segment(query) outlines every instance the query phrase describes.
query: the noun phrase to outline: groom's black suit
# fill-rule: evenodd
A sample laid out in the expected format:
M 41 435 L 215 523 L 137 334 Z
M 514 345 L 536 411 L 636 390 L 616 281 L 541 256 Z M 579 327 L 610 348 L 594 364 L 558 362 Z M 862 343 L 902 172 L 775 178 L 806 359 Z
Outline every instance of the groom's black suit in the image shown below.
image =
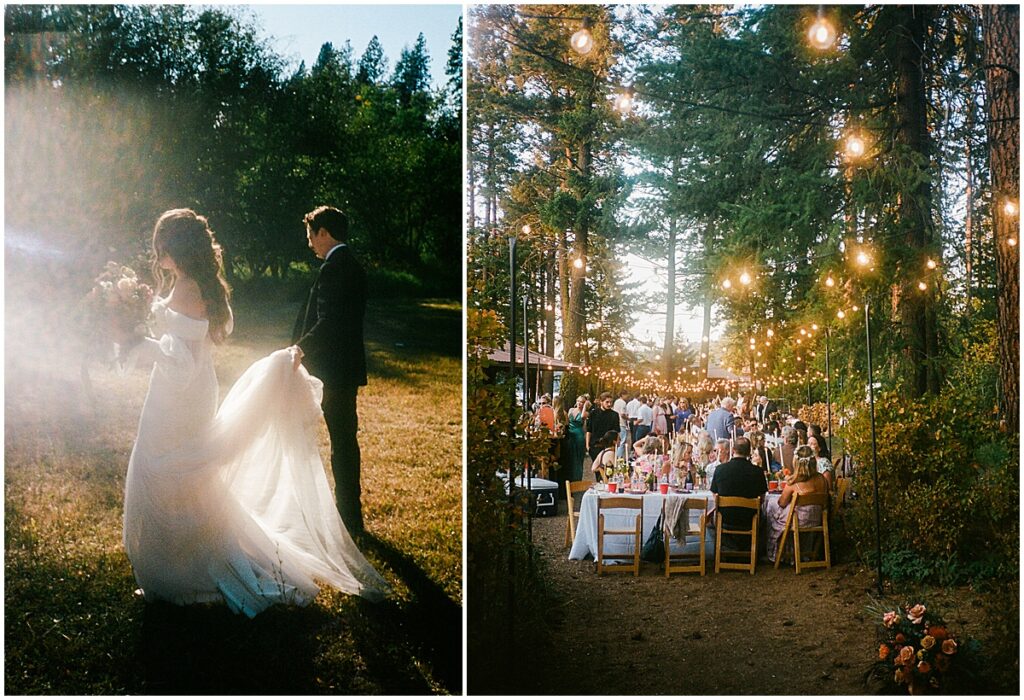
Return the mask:
M 357 535 L 363 532 L 360 479 L 360 453 L 357 438 L 358 427 L 356 405 L 358 387 L 367 385 L 363 326 L 366 302 L 366 279 L 364 271 L 346 244 L 329 252 L 296 323 L 291 341 L 303 351 L 303 363 L 309 372 L 324 381 L 324 395 L 322 406 L 331 441 L 331 458 L 335 484 L 336 504 L 349 533 Z

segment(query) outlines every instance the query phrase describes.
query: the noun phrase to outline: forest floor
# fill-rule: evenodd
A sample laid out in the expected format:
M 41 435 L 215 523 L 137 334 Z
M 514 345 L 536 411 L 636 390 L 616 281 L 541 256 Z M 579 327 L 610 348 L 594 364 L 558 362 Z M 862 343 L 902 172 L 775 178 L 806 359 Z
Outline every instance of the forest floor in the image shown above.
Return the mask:
M 707 575 L 677 574 L 666 580 L 662 566 L 643 562 L 639 577 L 618 573 L 597 577 L 593 561 L 570 561 L 564 542 L 566 522 L 564 500 L 557 516 L 534 518 L 533 539 L 540 552 L 542 570 L 553 603 L 545 616 L 548 628 L 534 631 L 521 647 L 531 650 L 514 661 L 514 693 L 564 695 L 632 694 L 799 695 L 875 694 L 880 688 L 864 678 L 877 653 L 876 622 L 864 608 L 877 597 L 875 572 L 841 560 L 829 570 L 819 569 L 796 575 L 792 565 L 775 570 L 772 565 L 759 562 L 754 576 L 736 570 L 715 574 L 713 558 L 708 561 Z M 981 594 L 968 588 L 888 587 L 887 601 L 906 600 L 919 594 L 943 611 L 954 632 L 987 641 L 986 597 L 1006 595 L 1006 591 Z M 491 676 L 485 683 L 491 692 L 501 692 L 502 682 Z M 1018 665 L 1007 674 L 1019 678 L 1019 656 Z
M 145 603 L 133 594 L 136 585 L 120 539 L 124 477 L 149 376 L 139 371 L 125 378 L 96 363 L 89 369 L 94 398 L 86 391 L 73 345 L 45 318 L 45 311 L 7 298 L 5 373 L 5 690 L 12 694 L 384 694 L 460 693 L 462 688 L 461 307 L 457 302 L 370 302 L 366 326 L 370 379 L 359 395 L 364 513 L 369 539 L 363 550 L 396 591 L 396 598 L 377 605 L 327 589 L 307 608 L 273 608 L 251 620 L 231 614 L 222 606 L 175 606 Z M 215 351 L 222 396 L 251 362 L 288 344 L 297 304 L 236 304 L 236 333 Z M 326 428 L 321 428 L 321 454 L 330 464 Z

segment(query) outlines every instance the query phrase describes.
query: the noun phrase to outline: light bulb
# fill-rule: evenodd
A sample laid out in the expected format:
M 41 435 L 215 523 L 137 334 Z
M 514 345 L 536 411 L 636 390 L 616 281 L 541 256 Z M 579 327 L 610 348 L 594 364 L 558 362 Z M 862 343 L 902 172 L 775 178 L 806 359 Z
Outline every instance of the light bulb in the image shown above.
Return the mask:
M 859 134 L 853 134 L 848 136 L 845 142 L 845 153 L 848 159 L 855 160 L 860 158 L 865 155 L 867 148 L 865 140 Z
M 826 279 L 825 283 L 827 287 L 833 287 L 835 283 L 833 278 L 830 276 Z
M 1003 207 L 1003 212 L 1008 216 L 1012 217 L 1017 215 L 1019 210 L 1017 203 L 1012 199 L 1007 198 L 1004 202 Z
M 582 269 L 584 265 L 582 258 L 576 258 L 573 263 L 573 264 L 576 269 Z
M 857 263 L 862 266 L 867 266 L 870 262 L 870 258 L 865 251 L 859 251 L 856 257 Z
M 586 26 L 573 33 L 570 42 L 572 49 L 581 55 L 587 55 L 593 48 L 594 40 L 592 35 Z
M 835 43 L 836 37 L 836 31 L 829 21 L 820 16 L 811 26 L 808 35 L 810 41 L 812 45 L 820 50 L 824 50 L 829 48 Z
M 928 259 L 926 265 L 928 269 L 933 270 L 936 268 L 937 264 L 934 260 L 930 259 Z
M 745 270 L 740 276 L 740 282 L 745 286 L 751 284 L 751 277 Z
M 528 224 L 524 224 L 522 227 L 522 232 L 527 235 L 531 233 L 531 226 Z
M 729 279 L 725 279 L 722 283 L 722 287 L 725 289 L 730 289 L 731 287 L 731 282 Z
M 837 313 L 837 317 L 841 319 L 845 318 L 846 313 L 842 310 L 839 310 Z
M 927 284 L 923 281 L 918 283 L 918 286 L 919 290 L 924 291 L 927 289 Z
M 774 330 L 769 328 L 766 332 L 766 333 L 768 337 L 773 337 L 774 335 Z

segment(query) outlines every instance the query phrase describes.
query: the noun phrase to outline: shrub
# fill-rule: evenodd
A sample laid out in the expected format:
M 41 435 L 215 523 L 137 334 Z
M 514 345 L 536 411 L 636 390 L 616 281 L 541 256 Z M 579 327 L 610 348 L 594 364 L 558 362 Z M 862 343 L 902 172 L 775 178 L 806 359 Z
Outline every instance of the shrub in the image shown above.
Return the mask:
M 1016 577 L 1019 558 L 1019 481 L 1016 437 L 1000 433 L 993 408 L 995 399 L 995 334 L 982 341 L 973 341 L 965 349 L 962 360 L 952 367 L 943 393 L 913 401 L 894 391 L 876 396 L 876 425 L 884 568 L 889 578 L 946 583 L 988 577 Z M 849 447 L 859 465 L 854 488 L 862 496 L 854 502 L 849 519 L 850 533 L 862 556 L 874 564 L 874 512 L 869 413 L 866 404 L 857 410 L 846 433 Z
M 514 693 L 524 679 L 508 678 L 499 670 L 507 661 L 508 648 L 530 648 L 524 641 L 527 636 L 545 628 L 543 579 L 539 562 L 527 537 L 525 499 L 511 503 L 498 472 L 530 461 L 536 463 L 547 451 L 546 441 L 525 439 L 526 422 L 520 421 L 509 440 L 509 416 L 513 409 L 509 380 L 494 377 L 485 352 L 499 345 L 501 327 L 494 312 L 468 309 L 466 315 L 468 345 L 467 350 L 467 542 L 468 644 L 471 674 L 468 687 L 472 693 Z

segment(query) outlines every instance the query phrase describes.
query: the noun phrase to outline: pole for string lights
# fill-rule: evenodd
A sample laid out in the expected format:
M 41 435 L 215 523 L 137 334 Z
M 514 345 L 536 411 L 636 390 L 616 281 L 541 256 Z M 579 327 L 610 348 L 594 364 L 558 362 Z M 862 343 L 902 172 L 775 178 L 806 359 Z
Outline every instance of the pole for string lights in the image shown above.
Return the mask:
M 516 355 L 515 350 L 516 342 L 516 251 L 517 239 L 514 233 L 509 237 L 509 301 L 509 337 L 511 398 L 508 431 L 509 464 L 508 468 L 509 490 L 509 513 L 508 522 L 511 536 L 514 536 L 515 522 L 515 464 L 514 455 L 517 395 Z M 508 554 L 508 568 L 509 572 L 507 593 L 508 599 L 507 635 L 511 647 L 515 638 L 515 627 L 514 623 L 515 613 L 516 547 L 510 543 Z
M 527 312 L 529 299 L 529 284 L 523 293 L 523 306 L 522 310 L 523 322 L 523 346 L 524 356 L 523 360 L 524 374 L 524 405 L 528 403 L 529 381 L 529 325 Z M 532 479 L 533 469 L 531 464 L 531 468 L 526 470 L 526 478 L 527 494 L 530 506 L 527 512 L 528 520 L 528 540 L 532 545 L 532 529 L 533 517 L 536 505 L 532 489 Z M 528 561 L 529 566 L 532 571 L 532 555 Z
M 865 316 L 868 380 L 868 388 L 870 411 L 870 420 L 872 455 L 874 502 L 876 535 L 877 577 L 877 585 L 879 596 L 883 595 L 883 582 L 880 511 L 878 474 L 874 400 L 873 387 L 873 371 L 871 349 L 870 318 L 870 297 L 865 297 Z
M 826 380 L 826 396 L 827 414 L 828 436 L 828 446 L 830 458 L 834 459 L 832 448 L 832 421 L 831 404 L 830 381 L 830 327 L 827 323 L 824 328 L 825 334 L 825 358 Z

